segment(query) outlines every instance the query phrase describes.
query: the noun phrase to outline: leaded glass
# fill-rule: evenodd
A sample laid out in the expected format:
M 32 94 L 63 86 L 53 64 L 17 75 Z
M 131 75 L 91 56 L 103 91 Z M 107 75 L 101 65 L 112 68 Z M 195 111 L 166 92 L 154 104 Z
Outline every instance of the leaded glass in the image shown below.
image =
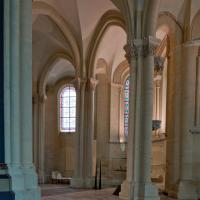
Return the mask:
M 128 127 L 129 111 L 129 88 L 130 82 L 129 77 L 128 77 L 125 82 L 124 87 L 124 133 L 127 138 L 128 135 Z
M 75 132 L 76 128 L 76 91 L 74 87 L 72 86 L 66 86 L 62 91 L 60 95 L 60 131 L 63 132 Z

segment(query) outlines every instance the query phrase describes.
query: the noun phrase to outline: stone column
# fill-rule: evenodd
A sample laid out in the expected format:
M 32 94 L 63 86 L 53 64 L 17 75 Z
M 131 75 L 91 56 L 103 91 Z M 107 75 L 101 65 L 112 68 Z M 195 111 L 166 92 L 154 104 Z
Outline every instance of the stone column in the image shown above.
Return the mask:
M 131 153 L 128 156 L 128 164 L 132 165 L 132 170 L 127 171 L 127 173 L 130 173 L 132 185 L 130 193 L 127 198 L 137 200 L 141 199 L 146 200 L 159 200 L 158 189 L 151 182 L 151 172 L 152 132 L 152 119 L 153 97 L 153 82 L 154 60 L 154 52 L 157 41 L 153 38 L 149 37 L 142 40 L 140 39 L 134 40 L 130 47 L 132 48 L 127 48 L 128 52 L 128 55 L 134 55 L 133 60 L 131 64 L 131 70 L 135 69 L 135 75 L 135 79 L 132 75 L 134 74 L 132 71 L 131 74 L 130 107 L 129 134 L 132 138 L 131 145 L 129 142 L 128 147 L 133 148 Z M 130 160 L 131 156 L 133 157 L 131 163 Z M 132 88 L 136 88 L 135 92 Z
M 95 116 L 95 90 L 98 83 L 98 80 L 94 79 L 95 78 L 90 78 L 87 83 L 86 91 L 87 90 L 89 90 L 85 93 L 88 95 L 88 110 L 87 133 L 86 150 L 87 154 L 86 156 L 87 160 L 86 167 L 87 165 L 86 178 L 86 187 L 92 188 L 94 185 L 94 179 L 93 181 L 94 173 L 94 164 L 96 164 L 94 161 L 94 153 L 93 155 L 94 147 L 94 134 Z
M 38 199 L 40 198 L 38 186 L 38 182 L 36 173 L 35 168 L 33 164 L 33 147 L 32 124 L 32 15 L 29 14 L 32 12 L 32 1 L 28 0 L 21 0 L 20 3 L 21 3 L 20 16 L 21 17 L 20 22 L 21 29 L 20 32 L 21 39 L 20 42 L 21 58 L 20 67 L 20 79 L 21 83 L 20 88 L 20 92 L 21 96 L 20 97 L 21 119 L 20 124 L 21 122 L 21 152 L 22 158 L 21 158 L 23 169 L 25 189 L 29 192 L 26 193 L 26 199 Z
M 39 163 L 38 158 L 39 152 L 38 153 L 39 148 L 38 141 L 39 143 L 38 136 L 39 138 L 38 130 L 39 132 L 38 122 L 39 122 L 38 118 L 39 114 L 38 116 L 39 99 L 39 95 L 35 94 L 33 97 L 33 161 L 36 168 L 36 172 L 38 168 L 38 161 Z
M 178 188 L 178 199 L 183 200 L 194 199 L 198 199 L 197 187 L 197 183 L 195 181 L 196 177 L 194 177 L 193 172 L 193 164 L 195 160 L 193 157 L 195 151 L 194 144 L 193 136 L 190 132 L 191 126 L 195 125 L 194 124 L 194 114 L 195 80 L 196 74 L 195 69 L 195 65 L 191 63 L 191 59 L 194 53 L 194 46 L 192 49 L 188 46 L 184 46 L 182 49 L 182 64 L 181 69 L 182 74 L 181 85 L 181 129 L 180 144 L 181 142 L 180 148 L 181 152 L 180 153 L 180 180 Z M 195 139 L 198 140 L 198 138 Z
M 4 26 L 5 38 L 4 36 L 5 44 L 4 50 L 5 54 L 5 62 L 4 67 L 5 71 L 4 73 L 5 77 L 4 78 L 5 86 L 4 90 L 5 96 L 5 127 L 6 157 L 6 161 L 8 165 L 10 175 L 12 179 L 12 183 L 11 187 L 15 194 L 15 199 L 20 200 L 24 200 L 25 193 L 24 192 L 24 180 L 21 159 L 21 140 L 20 107 L 20 47 L 20 36 L 19 38 L 20 30 L 20 0 L 13 1 L 9 1 L 4 1 L 5 5 L 4 6 L 5 17 Z
M 126 180 L 122 183 L 121 187 L 121 191 L 119 195 L 120 199 L 126 200 L 130 199 L 131 195 L 131 189 L 133 181 L 133 171 L 134 165 L 133 167 L 133 162 L 134 156 L 133 158 L 134 152 L 134 133 L 135 121 L 136 109 L 135 105 L 136 101 L 136 91 L 137 87 L 136 80 L 136 60 L 137 52 L 140 49 L 136 49 L 134 45 L 132 43 L 128 43 L 124 48 L 126 54 L 125 56 L 129 63 L 130 67 L 130 91 L 129 96 L 130 94 L 129 101 L 129 127 L 127 145 L 127 163 Z
M 11 187 L 15 194 L 15 199 L 18 200 L 27 200 L 25 199 L 35 200 L 40 198 L 40 193 L 37 184 L 37 177 L 33 166 L 32 153 L 32 55 L 32 18 L 31 20 L 32 12 L 32 0 L 10 0 L 6 1 L 4 7 L 5 19 L 4 23 L 5 33 L 5 72 L 5 86 L 4 90 L 5 94 L 5 117 L 6 121 L 5 125 L 6 139 L 6 159 L 8 162 L 9 173 L 11 176 L 12 182 Z
M 111 83 L 111 89 L 110 112 L 110 142 L 125 142 L 126 140 L 124 133 L 124 101 L 123 96 L 124 98 L 123 91 L 123 84 L 115 83 Z
M 111 165 L 110 158 L 110 147 L 111 147 L 109 143 L 110 135 L 110 86 L 110 82 L 108 78 L 107 73 L 100 73 L 96 75 L 97 80 L 99 81 L 98 85 L 96 89 L 96 114 L 97 112 L 96 119 L 96 154 L 98 166 L 101 160 L 102 170 L 102 185 L 107 184 L 108 184 L 110 174 L 109 170 L 105 170 L 107 165 L 110 170 L 110 163 Z
M 151 179 L 152 152 L 152 122 L 153 100 L 153 83 L 154 61 L 154 55 L 157 42 L 154 38 L 149 37 L 143 39 L 142 44 L 142 54 L 138 56 L 143 57 L 143 61 L 142 65 L 138 65 L 137 67 L 141 67 L 141 74 L 137 74 L 137 78 L 138 80 L 137 84 L 141 86 L 140 88 L 141 92 L 141 98 L 139 102 L 136 102 L 136 106 L 140 108 L 140 112 L 136 113 L 137 114 L 136 118 L 139 117 L 139 127 L 135 130 L 135 157 L 134 164 L 135 162 L 134 178 L 133 191 L 133 195 L 132 199 L 136 199 L 153 200 L 159 199 L 158 191 L 155 185 L 152 184 Z M 137 141 L 138 145 L 136 145 Z
M 4 11 L 4 4 L 2 0 L 0 3 L 0 27 L 2 31 L 0 33 L 0 51 L 1 49 L 0 58 L 0 93 L 0 130 L 1 128 L 0 135 L 0 163 L 5 163 L 5 148 L 4 139 L 4 91 L 4 68 L 3 70 L 4 62 L 4 53 L 3 55 L 4 45 L 3 46 L 4 40 L 3 34 L 4 26 L 3 28 L 4 21 L 3 23 L 4 17 L 3 15 Z
M 195 93 L 195 118 L 194 127 L 192 127 L 190 131 L 192 132 L 190 133 L 196 134 L 200 134 L 200 49 L 197 57 L 196 60 L 196 76 Z
M 86 80 L 79 78 L 77 78 L 75 83 L 76 89 L 77 98 L 76 99 L 76 136 L 75 147 L 76 151 L 75 156 L 75 172 L 74 176 L 71 181 L 71 187 L 78 188 L 83 188 L 84 186 L 84 178 L 83 176 L 84 168 L 83 164 L 84 160 L 84 155 L 83 157 L 84 151 L 84 134 L 83 136 L 84 130 L 84 112 L 85 94 Z
M 162 104 L 161 99 L 162 101 L 161 94 L 161 85 L 162 77 L 162 73 L 164 66 L 164 58 L 159 56 L 156 56 L 154 59 L 154 64 L 155 62 L 154 69 L 154 106 L 154 113 L 153 120 L 161 120 L 161 106 Z M 157 136 L 159 130 L 155 130 Z
M 41 183 L 45 183 L 45 103 L 47 98 L 46 95 L 42 95 L 42 93 L 39 97 L 39 104 L 38 121 L 39 122 L 38 125 L 39 131 L 38 135 L 39 135 L 38 141 L 39 145 L 38 156 L 38 164 L 39 182 Z

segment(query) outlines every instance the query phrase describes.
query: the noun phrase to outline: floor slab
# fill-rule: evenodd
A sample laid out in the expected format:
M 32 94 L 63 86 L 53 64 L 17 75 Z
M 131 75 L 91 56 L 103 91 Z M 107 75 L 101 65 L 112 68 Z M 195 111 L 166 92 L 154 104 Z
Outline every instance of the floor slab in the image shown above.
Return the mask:
M 112 195 L 115 189 L 116 188 L 110 188 L 99 190 L 91 190 L 77 189 L 73 189 L 68 186 L 64 185 L 43 185 L 42 187 L 41 185 L 42 191 L 42 200 L 119 200 L 119 197 L 114 195 Z M 161 200 L 176 200 L 163 196 L 162 195 Z

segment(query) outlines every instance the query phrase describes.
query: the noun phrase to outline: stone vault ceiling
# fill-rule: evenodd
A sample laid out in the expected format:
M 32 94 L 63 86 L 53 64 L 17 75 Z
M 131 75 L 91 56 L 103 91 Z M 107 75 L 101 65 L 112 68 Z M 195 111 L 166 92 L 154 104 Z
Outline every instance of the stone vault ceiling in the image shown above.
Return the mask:
M 118 8 L 113 4 L 111 0 L 34 0 L 33 3 L 38 3 L 42 2 L 47 4 L 53 8 L 64 20 L 69 25 L 71 30 L 79 45 L 84 60 L 86 57 L 87 50 L 97 24 L 104 13 L 109 10 L 118 10 Z M 55 51 L 63 51 L 70 52 L 70 45 L 68 44 L 59 28 L 52 20 L 47 17 L 33 13 L 33 63 L 35 74 L 35 81 L 41 72 L 43 67 Z M 124 54 L 123 47 L 126 42 L 126 33 L 120 28 L 116 26 L 110 26 L 99 43 L 95 57 L 95 64 L 99 58 L 103 58 L 111 69 L 111 75 L 116 68 L 124 59 Z M 166 12 L 170 13 L 179 24 L 183 25 L 184 21 L 183 14 L 185 12 L 191 13 L 190 23 L 200 7 L 200 0 L 191 0 L 191 7 L 188 7 L 190 0 L 161 0 L 159 9 L 159 13 Z M 161 32 L 157 34 L 160 39 L 163 37 Z

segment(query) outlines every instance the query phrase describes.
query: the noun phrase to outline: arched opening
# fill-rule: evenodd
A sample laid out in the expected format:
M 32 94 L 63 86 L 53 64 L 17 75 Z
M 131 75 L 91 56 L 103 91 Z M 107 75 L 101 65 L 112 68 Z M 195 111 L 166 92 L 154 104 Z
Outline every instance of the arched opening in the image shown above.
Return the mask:
M 126 174 L 126 144 L 127 142 L 124 130 L 124 95 L 123 90 L 125 81 L 123 75 L 127 69 L 128 65 L 124 58 L 124 53 L 123 48 L 126 43 L 126 33 L 121 27 L 112 25 L 107 28 L 100 42 L 95 55 L 95 64 L 96 68 L 94 69 L 95 77 L 98 82 L 96 89 L 96 105 L 95 135 L 96 151 L 96 156 L 97 166 L 101 161 L 102 169 L 102 186 L 115 186 L 120 185 L 125 178 Z M 126 65 L 122 71 L 116 74 L 118 67 L 123 61 L 125 66 Z M 119 76 L 121 80 L 113 80 L 118 78 L 116 77 Z M 104 145 L 104 149 L 102 149 L 102 145 Z M 98 113 L 103 113 L 99 116 Z

